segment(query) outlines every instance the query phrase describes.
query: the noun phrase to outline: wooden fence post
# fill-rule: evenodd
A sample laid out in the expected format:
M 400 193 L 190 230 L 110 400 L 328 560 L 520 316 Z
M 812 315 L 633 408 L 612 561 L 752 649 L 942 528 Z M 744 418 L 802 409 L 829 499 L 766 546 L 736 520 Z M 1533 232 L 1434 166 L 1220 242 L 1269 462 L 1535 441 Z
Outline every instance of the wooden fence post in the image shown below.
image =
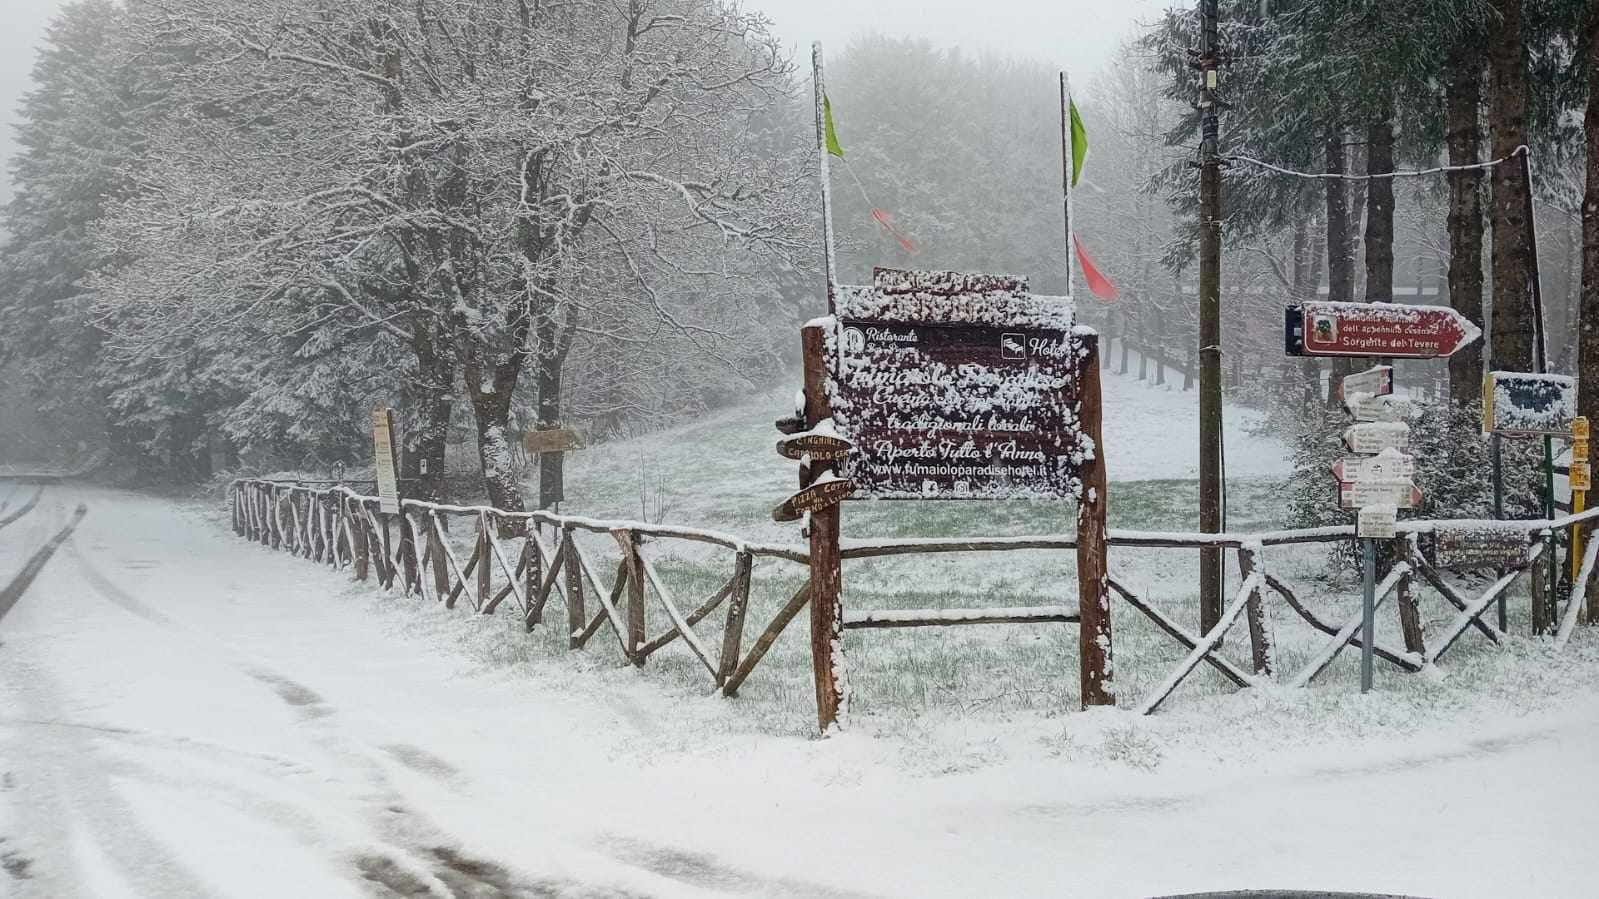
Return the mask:
M 1081 433 L 1094 443 L 1093 457 L 1078 470 L 1081 487 L 1077 520 L 1077 567 L 1080 626 L 1080 696 L 1082 707 L 1114 705 L 1112 627 L 1107 580 L 1106 501 L 1107 476 L 1101 428 L 1102 420 L 1098 338 L 1092 334 L 1081 338 L 1088 353 L 1079 362 L 1077 387 Z
M 346 497 L 343 502 L 347 509 L 352 505 L 356 508 L 358 514 L 350 515 L 351 541 L 353 545 L 354 569 L 356 580 L 367 581 L 369 574 L 369 546 L 368 531 L 363 507 L 360 501 Z
M 728 600 L 728 608 L 725 621 L 718 680 L 725 685 L 739 663 L 752 577 L 753 556 L 745 550 L 737 554 L 735 569 L 736 580 Z
M 825 734 L 847 713 L 848 695 L 843 647 L 840 536 L 840 506 L 836 504 L 809 514 L 810 622 L 810 637 L 819 729 Z M 826 389 L 828 380 L 824 327 L 815 324 L 801 329 L 804 374 L 804 417 L 808 428 L 832 416 Z M 809 486 L 832 463 L 814 462 L 800 471 L 801 487 Z
M 426 514 L 428 549 L 436 594 L 441 599 L 447 599 L 452 593 L 451 575 L 442 538 L 439 536 L 443 528 L 435 513 L 430 509 Z
M 569 649 L 578 649 L 582 646 L 581 635 L 586 626 L 582 580 L 581 563 L 575 548 L 573 529 L 569 524 L 561 526 L 562 544 L 565 548 L 564 553 L 560 553 L 564 558 L 564 573 L 566 584 L 565 596 L 568 614 Z
M 1272 647 L 1265 620 L 1262 598 L 1263 577 L 1256 580 L 1255 585 L 1246 601 L 1246 615 L 1251 643 L 1253 669 L 1255 673 L 1270 676 L 1272 672 Z M 1257 567 L 1256 549 L 1241 545 L 1238 550 L 1239 572 L 1242 579 L 1247 580 Z
M 530 520 L 523 533 L 524 583 L 524 594 L 530 606 L 525 610 L 526 616 L 525 626 L 530 632 L 534 625 L 542 622 L 542 603 L 535 605 L 535 598 L 542 583 L 542 558 L 538 548 L 540 525 Z
M 491 600 L 493 552 L 491 545 L 490 529 L 495 526 L 493 518 L 489 513 L 482 513 L 479 518 L 478 559 L 477 611 L 480 611 Z
M 1414 534 L 1397 536 L 1394 541 L 1394 556 L 1407 566 L 1407 570 L 1403 573 L 1397 586 L 1396 598 L 1399 618 L 1406 650 L 1421 655 L 1425 654 L 1424 640 L 1421 620 L 1413 583 L 1413 574 L 1416 568 L 1415 562 L 1416 550 Z M 1374 635 L 1363 635 L 1363 639 L 1374 640 Z
M 635 666 L 642 667 L 646 659 L 640 651 L 645 639 L 646 620 L 645 607 L 647 589 L 642 563 L 639 556 L 639 541 L 636 533 L 626 529 L 611 532 L 622 551 L 627 577 L 628 605 L 626 611 L 626 654 Z

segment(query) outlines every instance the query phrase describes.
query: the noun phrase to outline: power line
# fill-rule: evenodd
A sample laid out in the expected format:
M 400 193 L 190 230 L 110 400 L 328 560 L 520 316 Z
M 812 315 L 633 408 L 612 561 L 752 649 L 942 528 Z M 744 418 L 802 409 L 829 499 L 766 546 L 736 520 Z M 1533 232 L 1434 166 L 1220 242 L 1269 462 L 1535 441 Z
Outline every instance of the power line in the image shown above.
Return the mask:
M 1525 145 L 1520 145 L 1509 156 L 1481 163 L 1456 166 L 1440 166 L 1427 169 L 1368 174 L 1321 173 L 1305 172 L 1289 169 L 1243 155 L 1230 155 L 1222 158 L 1227 162 L 1238 162 L 1256 166 L 1280 174 L 1312 180 L 1333 180 L 1362 181 L 1408 177 L 1418 177 L 1449 172 L 1490 169 L 1524 155 L 1530 156 L 1530 149 Z

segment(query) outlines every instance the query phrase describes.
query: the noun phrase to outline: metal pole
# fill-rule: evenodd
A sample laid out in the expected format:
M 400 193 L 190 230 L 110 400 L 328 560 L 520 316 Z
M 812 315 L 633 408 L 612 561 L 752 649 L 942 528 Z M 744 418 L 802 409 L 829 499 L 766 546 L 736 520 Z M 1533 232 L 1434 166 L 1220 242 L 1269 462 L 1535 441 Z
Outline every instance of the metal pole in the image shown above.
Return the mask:
M 1499 520 L 1504 519 L 1503 502 L 1502 450 L 1502 439 L 1500 434 L 1494 433 L 1490 435 L 1494 519 Z M 1507 611 L 1506 600 L 1503 590 L 1497 601 L 1497 621 L 1499 630 L 1503 632 L 1507 627 Z
M 1222 526 L 1221 445 L 1222 412 L 1220 263 L 1221 259 L 1221 197 L 1218 117 L 1216 91 L 1218 80 L 1218 0 L 1201 0 L 1200 104 L 1202 119 L 1200 190 L 1199 305 L 1200 415 L 1199 476 L 1200 531 L 1218 534 Z M 1221 616 L 1222 553 L 1218 547 L 1200 550 L 1200 629 L 1206 633 L 1218 624 Z
M 1373 684 L 1374 662 L 1373 664 L 1375 588 L 1375 546 L 1373 538 L 1362 538 L 1363 590 L 1361 672 L 1361 693 L 1365 694 L 1371 691 Z
M 1059 73 L 1060 85 L 1062 158 L 1063 170 L 1063 202 L 1067 281 L 1066 295 L 1070 298 L 1074 295 L 1075 265 L 1072 226 L 1072 211 L 1071 184 L 1075 161 L 1071 135 L 1071 96 L 1067 75 L 1063 70 Z
M 835 310 L 837 274 L 833 232 L 832 205 L 830 186 L 830 165 L 825 133 L 825 117 L 824 108 L 827 103 L 823 66 L 823 54 L 822 45 L 819 41 L 813 43 L 813 78 L 816 134 L 821 192 L 825 274 L 828 312 L 832 314 Z

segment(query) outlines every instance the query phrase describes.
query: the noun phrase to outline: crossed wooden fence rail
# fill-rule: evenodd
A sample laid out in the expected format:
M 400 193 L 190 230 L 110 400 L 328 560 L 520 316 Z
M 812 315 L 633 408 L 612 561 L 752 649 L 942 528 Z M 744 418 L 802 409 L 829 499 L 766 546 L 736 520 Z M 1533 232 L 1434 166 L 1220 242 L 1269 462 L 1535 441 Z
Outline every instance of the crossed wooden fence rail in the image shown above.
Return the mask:
M 681 638 L 724 695 L 733 696 L 811 597 L 808 579 L 789 598 L 746 651 L 744 643 L 755 559 L 768 558 L 804 565 L 810 560 L 805 546 L 755 543 L 720 532 L 695 528 L 403 500 L 400 513 L 383 513 L 378 499 L 340 487 L 245 479 L 232 486 L 233 526 L 244 537 L 335 567 L 351 567 L 355 577 L 457 606 L 463 598 L 474 611 L 492 615 L 509 599 L 529 630 L 541 623 L 552 595 L 565 605 L 569 650 L 583 649 L 602 628 L 611 630 L 625 659 L 641 667 L 653 653 Z M 1135 708 L 1142 714 L 1153 713 L 1202 662 L 1242 689 L 1281 677 L 1263 610 L 1266 597 L 1272 593 L 1329 642 L 1285 682 L 1303 688 L 1328 669 L 1344 647 L 1362 647 L 1361 615 L 1340 623 L 1323 620 L 1265 566 L 1266 547 L 1350 540 L 1354 528 L 1338 526 L 1257 535 L 1161 533 L 1110 529 L 1106 541 L 1109 546 L 1194 549 L 1212 547 L 1236 552 L 1242 582 L 1214 628 L 1194 634 L 1109 574 L 1107 587 L 1189 652 Z M 1599 525 L 1599 509 L 1559 519 L 1496 523 L 1526 530 L 1530 550 L 1523 564 L 1498 574 L 1479 596 L 1463 596 L 1419 550 L 1418 536 L 1451 522 L 1402 521 L 1392 547 L 1395 562 L 1375 591 L 1378 605 L 1395 596 L 1404 646 L 1375 641 L 1373 655 L 1411 674 L 1437 662 L 1470 629 L 1498 645 L 1505 635 L 1483 616 L 1542 556 L 1550 530 Z M 685 614 L 645 550 L 651 542 L 676 540 L 715 545 L 734 552 L 731 575 L 709 597 Z M 845 610 L 844 629 L 1078 621 L 1075 606 L 955 610 Z M 1021 537 L 923 538 L 841 542 L 843 560 L 917 554 L 1075 549 L 1074 536 L 1050 535 Z M 1564 648 L 1584 607 L 1599 553 L 1599 540 L 1590 540 L 1555 635 L 1555 648 Z M 1418 600 L 1424 582 L 1456 611 L 1436 638 L 1424 637 Z M 614 574 L 606 584 L 597 557 L 575 537 L 580 533 L 610 536 L 620 551 Z M 1247 622 L 1252 663 L 1247 668 L 1224 657 L 1221 640 L 1242 618 Z M 449 541 L 450 521 L 470 521 L 471 551 L 463 561 Z M 652 594 L 670 626 L 653 638 L 647 634 L 647 605 Z M 720 641 L 707 639 L 694 627 L 725 605 Z M 600 607 L 590 613 L 589 595 Z

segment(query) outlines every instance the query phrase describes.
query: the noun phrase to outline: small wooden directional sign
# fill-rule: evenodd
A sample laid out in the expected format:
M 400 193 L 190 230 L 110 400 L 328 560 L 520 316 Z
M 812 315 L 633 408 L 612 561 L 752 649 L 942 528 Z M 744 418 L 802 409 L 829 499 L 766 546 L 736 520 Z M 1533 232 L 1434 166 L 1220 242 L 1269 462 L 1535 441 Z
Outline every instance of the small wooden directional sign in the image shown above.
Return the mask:
M 1332 473 L 1340 481 L 1410 479 L 1415 473 L 1414 457 L 1394 449 L 1387 449 L 1374 456 L 1346 457 L 1334 461 L 1331 466 Z
M 1288 307 L 1285 314 L 1285 353 L 1292 356 L 1372 356 L 1402 358 L 1434 358 L 1448 356 L 1481 337 L 1481 330 L 1465 316 L 1450 307 L 1377 303 L 1356 303 L 1316 301 Z
M 807 455 L 817 461 L 831 461 L 844 458 L 852 447 L 852 443 L 835 433 L 814 430 L 787 436 L 777 441 L 777 452 L 786 458 L 797 460 Z
M 1349 398 L 1357 394 L 1365 394 L 1373 396 L 1385 396 L 1393 393 L 1393 366 L 1379 365 L 1364 371 L 1350 374 L 1344 377 L 1340 385 L 1340 397 L 1347 403 Z
M 1342 436 L 1344 445 L 1352 452 L 1370 454 L 1375 454 L 1387 449 L 1403 450 L 1409 447 L 1410 433 L 1409 425 L 1404 422 L 1361 422 L 1346 428 Z
M 1408 479 L 1393 480 L 1340 482 L 1340 506 L 1347 511 L 1377 505 L 1391 505 L 1401 509 L 1411 509 L 1421 504 L 1423 496 L 1420 490 Z
M 1407 398 L 1390 395 L 1374 395 L 1363 393 L 1352 393 L 1345 396 L 1345 409 L 1358 421 L 1376 421 L 1385 422 L 1400 421 L 1408 418 L 1412 410 L 1411 403 Z
M 774 420 L 775 427 L 781 433 L 787 435 L 797 434 L 805 429 L 806 425 L 802 415 L 797 413 Z
M 1380 504 L 1361 507 L 1357 513 L 1357 537 L 1380 539 L 1393 538 L 1396 534 L 1397 507 L 1393 505 Z
M 524 446 L 528 452 L 537 454 L 566 452 L 582 448 L 582 442 L 576 431 L 565 428 L 553 428 L 526 431 L 523 435 Z
M 804 514 L 819 511 L 835 505 L 855 491 L 855 485 L 852 480 L 824 475 L 822 479 L 800 490 L 773 509 L 772 517 L 776 522 L 787 522 L 797 520 Z

